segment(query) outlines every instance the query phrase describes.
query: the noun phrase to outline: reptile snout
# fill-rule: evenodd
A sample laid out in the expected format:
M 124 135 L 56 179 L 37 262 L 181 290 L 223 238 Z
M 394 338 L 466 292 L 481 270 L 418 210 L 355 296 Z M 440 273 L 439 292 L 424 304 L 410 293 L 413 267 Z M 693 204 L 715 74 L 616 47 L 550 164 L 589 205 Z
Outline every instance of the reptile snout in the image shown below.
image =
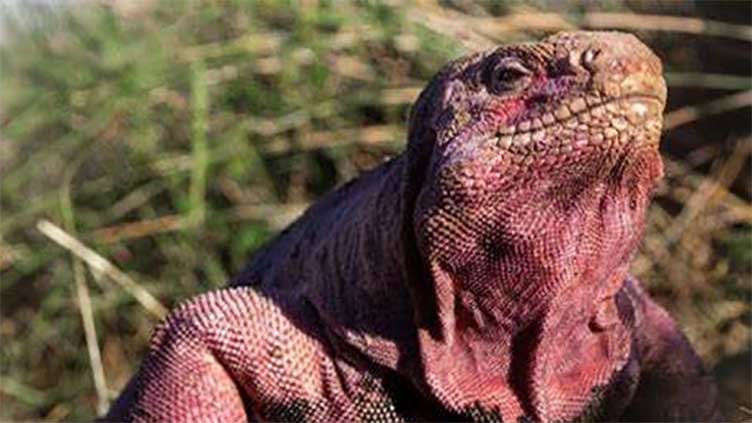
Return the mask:
M 561 34 L 556 43 L 568 57 L 569 65 L 589 74 L 592 89 L 609 98 L 622 98 L 636 96 L 653 97 L 664 105 L 667 92 L 660 59 L 643 43 L 633 35 L 619 32 L 579 32 Z
M 598 32 L 578 31 L 557 34 L 547 40 L 554 48 L 558 63 L 564 63 L 563 74 L 576 75 L 582 85 L 584 100 L 571 99 L 564 102 L 568 110 L 585 108 L 581 105 L 586 103 L 589 109 L 584 111 L 590 116 L 582 116 L 581 120 L 595 128 L 602 128 L 600 135 L 589 131 L 589 141 L 597 140 L 602 136 L 607 139 L 619 139 L 622 144 L 630 139 L 647 140 L 652 144 L 656 142 L 662 125 L 662 113 L 666 104 L 667 91 L 660 60 L 650 48 L 633 35 L 619 32 Z M 640 132 L 651 135 L 641 136 Z

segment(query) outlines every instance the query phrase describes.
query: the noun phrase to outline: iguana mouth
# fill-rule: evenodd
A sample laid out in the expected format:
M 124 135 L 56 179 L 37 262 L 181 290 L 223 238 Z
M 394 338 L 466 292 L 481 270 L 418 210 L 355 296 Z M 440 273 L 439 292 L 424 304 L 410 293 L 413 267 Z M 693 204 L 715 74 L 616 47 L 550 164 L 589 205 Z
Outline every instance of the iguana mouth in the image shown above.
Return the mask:
M 563 149 L 562 153 L 584 144 L 608 146 L 618 141 L 625 142 L 637 133 L 654 134 L 650 136 L 640 137 L 648 141 L 657 142 L 661 127 L 661 116 L 666 100 L 658 95 L 639 93 L 605 100 L 599 96 L 578 97 L 561 105 L 554 111 L 532 118 L 528 118 L 514 124 L 498 128 L 487 140 L 500 148 L 516 153 L 524 153 L 530 150 L 540 152 L 554 148 Z

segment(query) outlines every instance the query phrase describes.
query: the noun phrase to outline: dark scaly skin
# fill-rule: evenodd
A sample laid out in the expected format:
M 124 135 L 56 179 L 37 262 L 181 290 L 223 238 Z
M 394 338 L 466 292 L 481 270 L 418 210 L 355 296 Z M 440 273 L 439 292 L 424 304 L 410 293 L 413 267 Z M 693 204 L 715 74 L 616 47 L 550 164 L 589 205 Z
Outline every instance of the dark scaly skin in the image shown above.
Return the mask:
M 267 420 L 328 421 L 486 421 L 715 420 L 715 388 L 688 343 L 671 319 L 626 272 L 643 230 L 645 211 L 662 170 L 658 147 L 666 90 L 658 58 L 633 36 L 619 33 L 574 32 L 555 35 L 539 43 L 509 46 L 463 58 L 447 65 L 422 93 L 412 112 L 407 152 L 322 199 L 255 257 L 230 288 L 202 295 L 176 309 L 159 327 L 141 369 L 106 418 L 110 420 L 217 421 Z

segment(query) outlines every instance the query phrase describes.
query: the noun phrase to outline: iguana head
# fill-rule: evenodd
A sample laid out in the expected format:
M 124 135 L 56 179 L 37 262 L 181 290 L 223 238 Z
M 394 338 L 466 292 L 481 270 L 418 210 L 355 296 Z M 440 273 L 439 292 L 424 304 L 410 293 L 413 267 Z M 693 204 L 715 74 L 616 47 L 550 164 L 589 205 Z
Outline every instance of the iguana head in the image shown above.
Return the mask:
M 411 205 L 409 219 L 422 271 L 417 275 L 418 295 L 434 295 L 430 301 L 418 298 L 420 319 L 433 343 L 456 344 L 458 358 L 485 375 L 509 371 L 504 360 L 484 360 L 484 341 L 513 342 L 522 333 L 527 333 L 526 353 L 532 358 L 543 332 L 556 325 L 588 328 L 588 321 L 598 317 L 623 283 L 630 258 L 641 236 L 646 208 L 662 169 L 658 146 L 667 91 L 659 59 L 633 35 L 611 32 L 573 32 L 557 34 L 538 43 L 502 47 L 454 61 L 441 71 L 421 95 L 411 117 L 407 180 L 406 201 Z M 520 380 L 523 395 L 537 396 Z M 619 319 L 611 304 L 606 319 Z M 562 321 L 563 310 L 578 310 Z

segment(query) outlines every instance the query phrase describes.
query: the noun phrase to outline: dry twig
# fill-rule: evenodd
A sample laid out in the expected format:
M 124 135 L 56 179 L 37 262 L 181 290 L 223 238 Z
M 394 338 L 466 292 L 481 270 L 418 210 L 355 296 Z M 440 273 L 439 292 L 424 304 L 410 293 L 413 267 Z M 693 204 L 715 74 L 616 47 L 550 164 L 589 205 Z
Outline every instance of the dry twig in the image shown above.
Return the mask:
M 737 25 L 724 22 L 687 17 L 628 13 L 594 12 L 585 13 L 581 17 L 557 13 L 517 12 L 498 17 L 472 17 L 432 4 L 424 3 L 412 10 L 409 14 L 413 20 L 433 30 L 459 39 L 471 49 L 484 48 L 490 39 L 497 40 L 510 33 L 551 32 L 575 29 L 579 27 L 598 29 L 618 29 L 672 32 L 723 37 L 752 42 L 752 27 L 745 25 Z
M 75 254 L 71 254 L 73 273 L 76 288 L 77 300 L 82 321 L 92 375 L 97 395 L 97 409 L 99 415 L 104 414 L 109 406 L 108 391 L 98 340 L 93 309 L 84 271 L 83 262 Z M 70 233 L 75 233 L 75 225 L 74 210 L 71 192 L 71 181 L 83 162 L 88 159 L 90 153 L 96 150 L 92 148 L 82 154 L 68 166 L 64 174 L 62 188 L 60 192 L 60 206 L 66 228 Z
M 37 225 L 37 229 L 50 239 L 71 252 L 88 264 L 94 271 L 104 275 L 120 285 L 123 289 L 135 298 L 146 310 L 159 319 L 163 318 L 167 313 L 167 309 L 147 291 L 126 274 L 120 270 L 109 261 L 67 233 L 61 228 L 47 220 L 40 220 Z
M 96 240 L 99 242 L 110 244 L 123 240 L 139 238 L 145 237 L 157 234 L 182 230 L 190 226 L 190 219 L 182 215 L 169 215 L 151 219 L 120 224 L 98 229 L 93 234 Z
M 752 104 L 752 90 L 748 90 L 720 98 L 698 106 L 686 106 L 668 113 L 664 116 L 664 131 L 674 128 L 699 119 L 699 118 L 728 111 L 751 106 Z

